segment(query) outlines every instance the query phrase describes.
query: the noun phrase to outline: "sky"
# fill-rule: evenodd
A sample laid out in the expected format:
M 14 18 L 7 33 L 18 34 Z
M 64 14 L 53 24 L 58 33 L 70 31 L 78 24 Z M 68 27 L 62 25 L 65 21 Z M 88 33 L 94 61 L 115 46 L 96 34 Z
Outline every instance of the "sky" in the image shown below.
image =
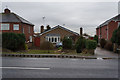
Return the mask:
M 40 32 L 40 27 L 42 24 L 46 26 L 47 25 L 49 24 L 51 28 L 52 27 L 53 27 L 59 24 L 59 25 L 63 26 L 63 24 L 65 24 L 64 27 L 76 32 L 79 33 L 80 26 L 81 27 L 82 27 L 84 31 L 84 33 L 86 33 L 93 36 L 96 32 L 96 27 L 98 26 L 105 21 L 117 15 L 118 13 L 118 0 L 114 1 L 110 0 L 111 2 L 106 1 L 104 0 L 104 2 L 96 1 L 92 0 L 91 2 L 89 1 L 80 1 L 72 2 L 72 0 L 64 2 L 58 2 L 54 1 L 54 0 L 50 2 L 34 1 L 32 2 L 28 1 L 24 2 L 21 0 L 21 2 L 15 2 L 14 0 L 12 1 L 6 1 L 2 2 L 2 13 L 6 7 L 6 6 L 13 12 L 24 18 L 29 21 L 35 25 L 34 28 L 34 32 Z M 43 16 L 45 16 L 45 18 L 43 21 Z

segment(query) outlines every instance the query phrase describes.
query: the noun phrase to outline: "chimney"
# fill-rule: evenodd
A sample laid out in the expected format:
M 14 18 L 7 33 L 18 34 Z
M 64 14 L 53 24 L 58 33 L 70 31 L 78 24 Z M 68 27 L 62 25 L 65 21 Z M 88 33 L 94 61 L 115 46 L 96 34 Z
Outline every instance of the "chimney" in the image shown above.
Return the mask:
M 45 32 L 44 31 L 44 26 L 42 24 L 41 29 L 41 33 Z
M 52 28 L 48 25 L 46 26 L 48 31 L 49 30 Z
M 5 10 L 4 8 L 4 13 L 10 13 L 11 12 L 7 7 Z
M 83 34 L 83 28 L 81 26 L 80 31 L 80 36 L 84 35 Z

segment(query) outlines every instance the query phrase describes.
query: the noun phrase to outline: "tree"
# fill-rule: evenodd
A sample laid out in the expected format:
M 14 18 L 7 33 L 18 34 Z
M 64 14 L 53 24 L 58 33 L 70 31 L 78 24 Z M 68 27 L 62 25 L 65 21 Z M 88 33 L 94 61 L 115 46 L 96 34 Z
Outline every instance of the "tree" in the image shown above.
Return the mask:
M 95 40 L 98 44 L 98 37 L 99 36 L 95 35 L 93 40 Z
M 85 48 L 85 44 L 86 40 L 84 37 L 80 36 L 76 43 L 76 51 L 77 53 L 81 53 L 84 48 Z
M 112 35 L 111 41 L 113 42 L 111 43 L 118 43 L 116 44 L 120 45 L 120 25 L 119 28 L 115 30 L 114 31 Z
M 72 47 L 72 39 L 69 37 L 64 37 L 63 42 L 63 48 L 66 49 L 71 49 Z

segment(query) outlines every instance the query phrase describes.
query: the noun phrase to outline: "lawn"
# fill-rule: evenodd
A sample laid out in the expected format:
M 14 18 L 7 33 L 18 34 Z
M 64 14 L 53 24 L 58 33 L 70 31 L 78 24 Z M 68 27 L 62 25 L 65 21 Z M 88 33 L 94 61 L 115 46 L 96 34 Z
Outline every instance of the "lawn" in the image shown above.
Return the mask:
M 68 55 L 73 55 L 86 56 L 91 56 L 91 54 L 88 54 L 78 53 L 77 54 L 75 50 L 65 50 L 62 52 L 57 51 L 59 50 L 48 50 L 50 51 L 46 50 L 40 50 L 30 49 L 26 51 L 20 51 L 14 52 L 10 51 L 6 52 L 1 52 L 4 54 L 55 54 Z

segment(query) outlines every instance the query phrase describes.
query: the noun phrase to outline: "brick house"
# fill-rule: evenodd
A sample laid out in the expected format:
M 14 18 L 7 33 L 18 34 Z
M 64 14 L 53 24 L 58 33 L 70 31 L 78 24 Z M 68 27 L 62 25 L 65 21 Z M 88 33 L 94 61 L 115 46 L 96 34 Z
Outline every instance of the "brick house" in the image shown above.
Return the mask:
M 58 42 L 62 42 L 62 40 L 65 36 L 68 37 L 72 37 L 74 41 L 78 41 L 77 40 L 79 36 L 79 34 L 68 29 L 59 25 L 56 26 L 48 30 L 45 30 L 43 25 L 42 27 L 41 25 L 41 33 L 37 35 L 36 34 L 35 41 L 35 46 L 40 46 L 40 43 L 41 45 L 44 41 L 48 41 L 54 44 L 56 44 Z
M 103 38 L 107 40 L 110 40 L 112 36 L 114 30 L 118 28 L 120 25 L 120 14 L 106 21 L 100 25 L 96 28 L 96 35 L 98 36 L 99 40 Z
M 28 21 L 24 19 L 16 14 L 12 12 L 7 8 L 3 10 L 5 11 L 2 13 L 0 13 L 0 30 L 3 32 L 9 32 L 20 33 L 24 33 L 26 38 L 26 42 L 33 42 L 33 38 L 34 30 L 33 32 L 34 26 L 34 25 Z

